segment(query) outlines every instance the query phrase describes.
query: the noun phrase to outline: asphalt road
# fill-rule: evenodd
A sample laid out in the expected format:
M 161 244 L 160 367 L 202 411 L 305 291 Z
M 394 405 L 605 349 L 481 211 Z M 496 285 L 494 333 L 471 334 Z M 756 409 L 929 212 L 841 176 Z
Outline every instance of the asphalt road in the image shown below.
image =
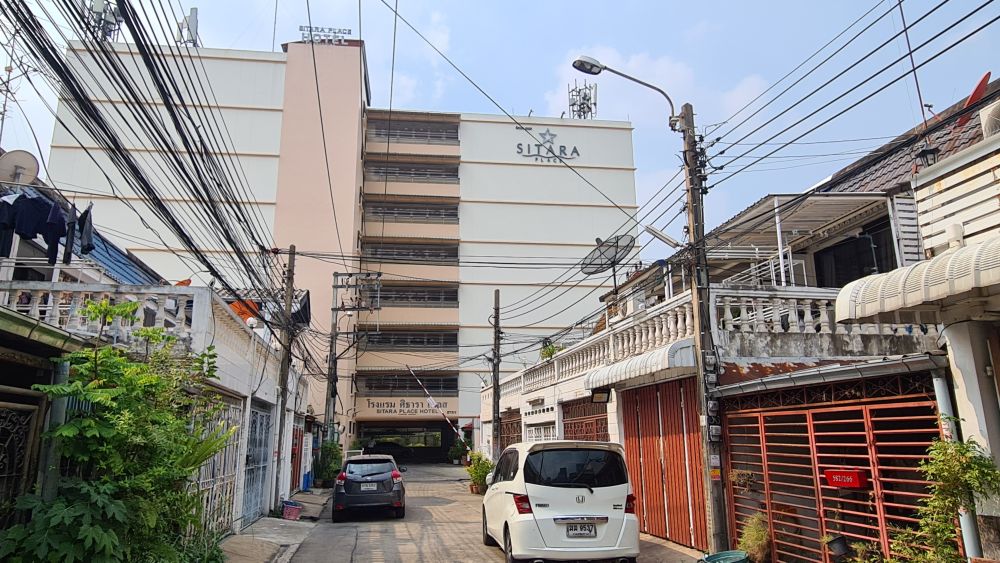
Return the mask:
M 364 563 L 430 562 L 435 563 L 468 562 L 503 562 L 504 558 L 500 548 L 483 546 L 481 540 L 481 496 L 469 493 L 465 468 L 445 465 L 412 465 L 404 475 L 407 489 L 406 518 L 397 521 L 390 512 L 350 515 L 344 522 L 332 523 L 331 518 L 331 503 L 327 504 L 318 523 L 299 547 L 291 561 L 295 563 L 327 562 Z M 686 563 L 696 561 L 694 557 L 670 549 L 656 539 L 643 537 L 640 562 Z

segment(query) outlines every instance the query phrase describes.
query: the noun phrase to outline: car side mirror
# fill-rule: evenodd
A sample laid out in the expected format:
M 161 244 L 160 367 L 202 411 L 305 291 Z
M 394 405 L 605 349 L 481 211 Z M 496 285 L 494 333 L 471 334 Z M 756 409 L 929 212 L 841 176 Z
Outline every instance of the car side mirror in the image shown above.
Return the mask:
M 401 472 L 405 472 L 407 471 L 407 467 L 405 466 L 399 466 L 399 471 Z
M 486 479 L 486 483 L 490 485 L 494 484 L 493 483 L 494 474 L 495 473 L 491 472 L 487 474 Z

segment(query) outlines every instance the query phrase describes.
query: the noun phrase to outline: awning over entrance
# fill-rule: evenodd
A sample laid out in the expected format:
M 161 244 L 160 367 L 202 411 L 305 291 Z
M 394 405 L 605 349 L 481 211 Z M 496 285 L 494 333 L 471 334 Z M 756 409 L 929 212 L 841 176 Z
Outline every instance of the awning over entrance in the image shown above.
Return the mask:
M 960 248 L 891 272 L 869 276 L 850 283 L 841 290 L 836 301 L 836 321 L 873 319 L 884 313 L 893 313 L 906 310 L 940 310 L 970 298 L 983 298 L 1000 295 L 1000 235 L 980 243 Z
M 728 397 L 794 387 L 799 387 L 847 380 L 860 379 L 909 372 L 920 372 L 948 367 L 948 361 L 944 352 L 900 356 L 873 361 L 848 364 L 827 365 L 720 386 L 713 390 L 713 396 Z
M 694 366 L 694 355 L 693 342 L 692 338 L 686 338 L 637 356 L 595 369 L 585 376 L 584 385 L 586 389 L 592 389 L 609 386 L 633 378 L 651 374 L 674 367 L 689 367 Z

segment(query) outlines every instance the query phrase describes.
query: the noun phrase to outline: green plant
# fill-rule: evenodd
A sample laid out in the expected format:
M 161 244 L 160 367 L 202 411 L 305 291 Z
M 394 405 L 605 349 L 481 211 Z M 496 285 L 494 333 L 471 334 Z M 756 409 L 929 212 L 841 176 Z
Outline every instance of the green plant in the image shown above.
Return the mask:
M 486 477 L 493 469 L 493 464 L 487 457 L 480 452 L 472 452 L 470 456 L 470 464 L 466 469 L 470 477 L 470 481 L 482 489 L 486 487 Z
M 217 412 L 206 392 L 206 381 L 215 371 L 213 350 L 197 355 L 175 354 L 168 338 L 141 362 L 110 346 L 68 355 L 71 371 L 67 383 L 34 386 L 51 398 L 67 397 L 91 403 L 92 409 L 74 413 L 65 423 L 51 430 L 46 437 L 55 440 L 59 454 L 81 478 L 62 479 L 51 500 L 27 494 L 18 500 L 17 508 L 30 512 L 30 520 L 0 533 L 0 560 L 16 562 L 38 561 L 87 562 L 93 561 L 178 562 L 210 560 L 218 544 L 201 520 L 201 497 L 190 481 L 197 469 L 226 445 L 236 429 L 217 426 L 212 422 Z
M 852 563 L 880 563 L 884 560 L 880 549 L 876 543 L 863 542 L 854 542 L 849 545 L 853 554 L 846 560 Z
M 316 470 L 316 477 L 325 481 L 331 481 L 336 479 L 342 466 L 343 458 L 343 453 L 338 443 L 334 442 L 324 442 L 321 447 L 320 452 L 320 460 Z
M 746 552 L 752 561 L 756 563 L 763 563 L 768 561 L 771 541 L 770 532 L 766 515 L 760 511 L 751 516 L 745 521 L 741 530 L 737 545 L 738 549 Z
M 448 458 L 454 460 L 462 459 L 466 454 L 468 450 L 465 441 L 460 439 L 457 439 L 448 451 Z
M 739 469 L 732 469 L 729 473 L 729 478 L 734 488 L 744 493 L 751 491 L 752 487 L 756 480 L 756 475 L 751 471 Z
M 894 529 L 892 540 L 892 551 L 899 556 L 895 561 L 958 563 L 966 560 L 958 551 L 955 522 L 961 512 L 974 513 L 977 500 L 984 500 L 1000 495 L 1000 471 L 989 454 L 973 438 L 965 441 L 955 440 L 936 440 L 928 450 L 929 458 L 921 463 L 921 470 L 930 485 L 930 496 L 922 499 L 918 512 L 919 521 L 915 529 Z
M 365 448 L 360 438 L 354 438 L 351 443 L 348 449 L 351 450 L 361 450 Z
M 548 360 L 552 358 L 560 351 L 564 349 L 563 347 L 553 343 L 551 343 L 541 348 L 540 352 L 540 356 L 542 360 Z

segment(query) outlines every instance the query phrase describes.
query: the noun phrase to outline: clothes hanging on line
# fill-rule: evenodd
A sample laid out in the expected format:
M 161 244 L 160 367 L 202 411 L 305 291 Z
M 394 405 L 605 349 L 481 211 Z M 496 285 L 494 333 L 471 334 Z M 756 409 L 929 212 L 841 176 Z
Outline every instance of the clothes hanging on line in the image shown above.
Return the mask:
M 90 203 L 85 211 L 79 217 L 77 221 L 77 228 L 80 234 L 81 250 L 81 254 L 88 254 L 95 249 L 93 241 L 93 222 L 92 211 L 93 203 Z
M 14 203 L 20 197 L 19 193 L 0 197 L 0 258 L 9 258 L 14 250 L 12 249 L 16 215 L 14 209 Z

